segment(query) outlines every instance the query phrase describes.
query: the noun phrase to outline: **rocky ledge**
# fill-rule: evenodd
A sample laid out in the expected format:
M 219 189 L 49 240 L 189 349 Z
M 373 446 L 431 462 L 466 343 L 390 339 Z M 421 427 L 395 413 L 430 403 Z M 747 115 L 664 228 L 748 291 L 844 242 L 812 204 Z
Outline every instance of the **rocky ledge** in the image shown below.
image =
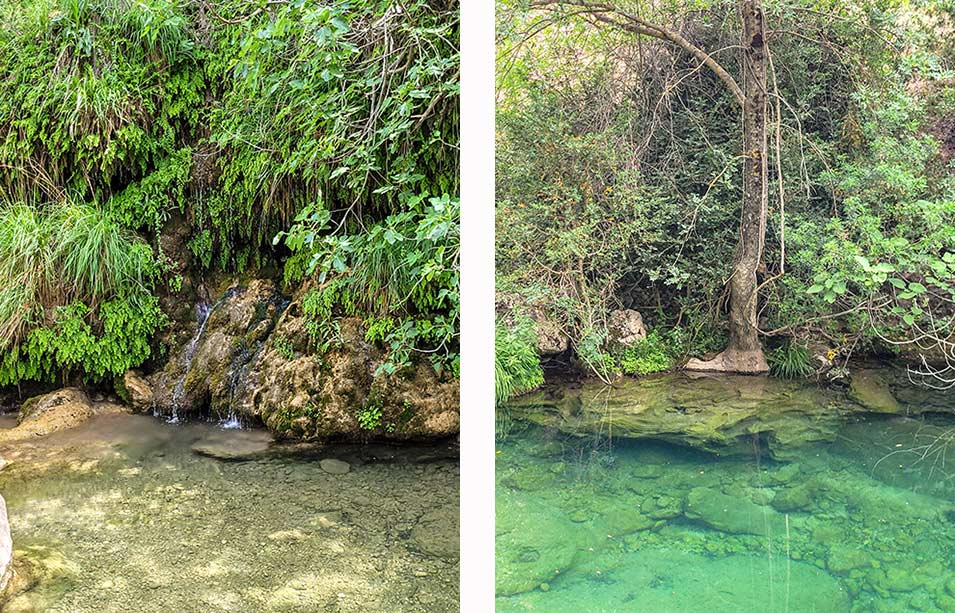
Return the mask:
M 310 341 L 300 296 L 284 297 L 271 280 L 257 279 L 229 288 L 215 304 L 197 309 L 196 336 L 172 352 L 165 368 L 149 375 L 131 371 L 123 379 L 122 391 L 134 410 L 178 417 L 210 414 L 244 423 L 263 424 L 279 438 L 310 440 L 364 440 L 368 439 L 415 440 L 443 438 L 459 432 L 459 383 L 446 373 L 438 373 L 428 362 L 391 374 L 375 374 L 386 358 L 385 350 L 365 340 L 365 331 L 359 318 L 337 319 L 336 341 L 324 352 L 317 350 Z
M 946 410 L 955 413 L 955 399 L 911 403 L 896 399 L 892 386 L 893 373 L 867 369 L 855 377 L 850 392 L 806 382 L 794 382 L 765 377 L 723 375 L 707 376 L 676 374 L 640 379 L 622 379 L 610 387 L 598 382 L 587 382 L 574 388 L 546 389 L 514 400 L 509 405 L 513 417 L 523 419 L 576 436 L 609 435 L 617 437 L 654 439 L 690 446 L 721 455 L 752 454 L 754 438 L 764 444 L 775 458 L 784 460 L 787 452 L 801 445 L 834 440 L 840 428 L 852 415 L 866 413 L 913 414 Z

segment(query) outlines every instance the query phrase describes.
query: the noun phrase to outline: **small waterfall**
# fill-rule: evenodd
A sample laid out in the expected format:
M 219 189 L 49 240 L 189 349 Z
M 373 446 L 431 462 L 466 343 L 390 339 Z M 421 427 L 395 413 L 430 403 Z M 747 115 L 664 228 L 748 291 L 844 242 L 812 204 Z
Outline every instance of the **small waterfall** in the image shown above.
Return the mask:
M 172 415 L 167 418 L 167 422 L 173 424 L 179 423 L 180 419 L 178 415 L 180 404 L 184 391 L 185 382 L 188 375 L 191 363 L 210 316 L 215 309 L 226 296 L 214 305 L 201 302 L 196 305 L 197 331 L 186 347 L 183 363 L 183 373 L 174 387 L 172 397 Z
M 234 409 L 234 400 L 237 388 L 265 345 L 272 331 L 291 301 L 284 299 L 278 303 L 278 308 L 273 318 L 272 327 L 264 340 L 258 342 L 254 350 L 250 353 L 249 349 L 244 343 L 241 349 L 233 359 L 229 390 L 230 394 L 229 413 L 227 417 L 219 422 L 219 426 L 224 429 L 241 429 L 245 426 Z

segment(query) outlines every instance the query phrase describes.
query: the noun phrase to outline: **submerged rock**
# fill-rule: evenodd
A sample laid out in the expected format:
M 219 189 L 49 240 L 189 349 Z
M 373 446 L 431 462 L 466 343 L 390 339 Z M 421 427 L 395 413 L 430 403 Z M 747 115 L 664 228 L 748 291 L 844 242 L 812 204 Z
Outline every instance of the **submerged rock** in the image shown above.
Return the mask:
M 426 513 L 419 520 L 412 531 L 410 539 L 413 546 L 420 551 L 432 556 L 449 560 L 454 560 L 458 558 L 460 537 L 459 524 L 459 510 L 457 505 L 443 505 Z
M 227 461 L 237 461 L 251 459 L 261 455 L 267 451 L 272 441 L 272 437 L 269 433 L 262 430 L 227 430 L 209 435 L 195 443 L 192 447 L 192 451 L 200 455 Z
M 764 506 L 708 488 L 698 487 L 692 489 L 687 496 L 684 513 L 687 518 L 699 521 L 720 531 L 732 534 L 750 534 L 759 536 L 784 534 L 786 529 L 784 517 L 771 508 Z
M 350 464 L 347 462 L 335 459 L 324 459 L 320 461 L 320 468 L 327 473 L 335 475 L 342 475 L 350 472 Z
M 365 330 L 360 318 L 343 318 L 328 324 L 335 327 L 337 340 L 324 352 L 314 349 L 300 302 L 284 297 L 272 281 L 257 278 L 246 285 L 233 287 L 213 306 L 198 310 L 196 335 L 172 355 L 165 369 L 148 377 L 155 409 L 164 415 L 187 416 L 210 411 L 221 416 L 234 415 L 253 423 L 263 423 L 281 438 L 314 440 L 378 438 L 400 440 L 433 439 L 457 434 L 459 426 L 458 382 L 446 373 L 439 373 L 427 362 L 390 375 L 376 373 L 386 358 L 386 350 L 365 340 Z M 147 410 L 149 394 L 144 391 L 134 403 L 141 410 Z
M 498 610 L 687 612 L 698 613 L 732 613 L 755 611 L 770 613 L 806 612 L 847 613 L 851 610 L 849 595 L 837 580 L 813 565 L 796 561 L 787 562 L 783 568 L 775 568 L 764 560 L 745 555 L 709 556 L 678 551 L 678 550 L 637 550 L 628 554 L 626 564 L 602 574 L 602 580 L 597 583 L 592 575 L 572 578 L 571 583 L 555 584 L 548 592 L 535 591 L 508 598 L 500 598 Z
M 551 581 L 563 571 L 570 567 L 577 553 L 575 536 L 580 530 L 575 530 L 559 509 L 552 508 L 531 497 L 518 494 L 506 490 L 496 493 L 496 586 L 498 594 L 507 595 L 530 591 L 545 582 Z

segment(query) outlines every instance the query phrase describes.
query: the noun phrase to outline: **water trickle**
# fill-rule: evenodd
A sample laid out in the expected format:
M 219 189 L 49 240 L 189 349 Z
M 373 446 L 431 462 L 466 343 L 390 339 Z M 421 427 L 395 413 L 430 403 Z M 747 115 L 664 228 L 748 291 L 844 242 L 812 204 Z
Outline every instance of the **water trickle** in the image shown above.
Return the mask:
M 185 382 L 189 372 L 192 361 L 211 314 L 222 301 L 231 294 L 227 293 L 224 297 L 213 305 L 201 302 L 196 305 L 197 331 L 186 347 L 183 362 L 183 373 L 174 387 L 172 397 L 172 414 L 167 418 L 167 422 L 173 424 L 179 423 L 180 419 L 178 414 L 184 391 Z

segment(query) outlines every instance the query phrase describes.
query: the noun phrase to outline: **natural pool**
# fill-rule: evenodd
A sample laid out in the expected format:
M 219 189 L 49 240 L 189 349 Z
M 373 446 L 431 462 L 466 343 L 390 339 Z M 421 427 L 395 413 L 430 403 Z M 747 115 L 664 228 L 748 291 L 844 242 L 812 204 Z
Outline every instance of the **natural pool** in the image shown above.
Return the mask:
M 690 381 L 679 377 L 641 383 L 624 383 L 622 390 L 575 389 L 576 383 L 558 387 L 504 410 L 497 454 L 497 607 L 498 611 L 805 612 L 955 611 L 955 445 L 955 417 L 934 413 L 917 416 L 919 391 L 910 389 L 894 414 L 874 414 L 862 408 L 845 392 L 754 381 Z M 668 441 L 611 437 L 610 431 L 631 434 L 641 427 Z M 934 394 L 930 408 L 941 411 L 946 397 Z M 678 443 L 687 430 L 694 447 Z M 757 393 L 743 387 L 769 385 Z
M 334 447 L 275 446 L 236 462 L 198 455 L 192 448 L 199 443 L 212 443 L 226 454 L 256 442 L 262 433 L 236 430 L 224 431 L 215 424 L 195 423 L 172 425 L 148 416 L 101 415 L 75 429 L 0 449 L 0 455 L 10 463 L 0 471 L 0 491 L 8 502 L 16 559 L 26 563 L 37 584 L 4 607 L 4 613 L 41 612 L 342 611 L 456 611 L 458 607 L 458 466 L 456 449 L 450 445 L 410 448 L 371 446 Z M 319 463 L 330 457 L 350 463 L 349 473 L 331 475 Z

